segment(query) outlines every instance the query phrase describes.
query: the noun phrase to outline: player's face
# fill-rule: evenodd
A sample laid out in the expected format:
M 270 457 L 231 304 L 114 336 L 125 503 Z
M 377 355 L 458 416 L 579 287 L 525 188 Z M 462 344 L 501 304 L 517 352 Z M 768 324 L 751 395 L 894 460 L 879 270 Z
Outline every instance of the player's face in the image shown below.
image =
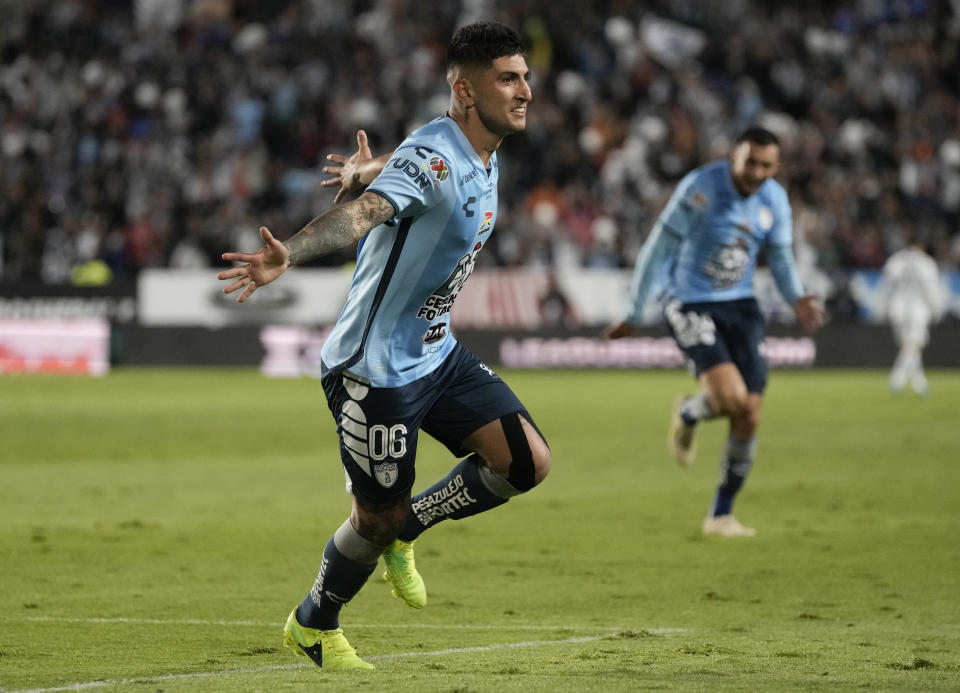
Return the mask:
M 736 145 L 731 155 L 731 173 L 734 185 L 741 194 L 746 196 L 756 193 L 766 180 L 774 176 L 779 169 L 780 157 L 779 148 L 776 144 L 760 145 L 746 141 Z
M 488 131 L 500 137 L 523 131 L 526 125 L 527 104 L 533 99 L 529 81 L 530 74 L 524 57 L 519 55 L 496 58 L 490 67 L 480 73 L 472 80 L 475 91 L 474 104 L 478 117 Z

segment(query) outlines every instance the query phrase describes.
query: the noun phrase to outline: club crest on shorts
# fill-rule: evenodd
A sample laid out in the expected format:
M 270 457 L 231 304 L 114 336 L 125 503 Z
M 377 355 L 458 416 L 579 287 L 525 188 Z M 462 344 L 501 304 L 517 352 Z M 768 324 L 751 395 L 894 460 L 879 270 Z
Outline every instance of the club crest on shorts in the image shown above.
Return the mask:
M 391 487 L 396 481 L 398 477 L 398 465 L 394 462 L 385 462 L 385 463 L 373 465 L 374 475 L 379 484 L 385 488 Z

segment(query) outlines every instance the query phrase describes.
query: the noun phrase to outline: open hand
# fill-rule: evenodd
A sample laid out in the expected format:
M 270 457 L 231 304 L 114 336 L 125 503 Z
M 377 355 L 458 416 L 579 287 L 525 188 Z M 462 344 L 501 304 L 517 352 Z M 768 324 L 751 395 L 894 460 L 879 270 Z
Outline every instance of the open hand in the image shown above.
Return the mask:
M 335 153 L 327 155 L 327 159 L 338 165 L 323 166 L 322 171 L 334 177 L 321 182 L 321 187 L 341 186 L 334 200 L 335 205 L 349 192 L 354 192 L 373 180 L 364 180 L 365 169 L 364 164 L 372 159 L 372 155 L 365 130 L 357 130 L 357 137 L 358 151 L 349 157 Z
M 236 279 L 224 289 L 224 293 L 228 294 L 241 289 L 245 289 L 238 299 L 241 303 L 247 300 L 256 289 L 274 280 L 284 272 L 289 264 L 289 251 L 281 242 L 274 238 L 266 227 L 260 227 L 260 235 L 265 245 L 255 253 L 228 252 L 222 254 L 222 260 L 247 263 L 221 272 L 217 275 L 219 280 Z
M 822 326 L 824 318 L 824 310 L 816 297 L 812 295 L 808 295 L 798 299 L 794 305 L 794 308 L 797 319 L 801 326 L 808 331 L 812 332 L 818 329 Z

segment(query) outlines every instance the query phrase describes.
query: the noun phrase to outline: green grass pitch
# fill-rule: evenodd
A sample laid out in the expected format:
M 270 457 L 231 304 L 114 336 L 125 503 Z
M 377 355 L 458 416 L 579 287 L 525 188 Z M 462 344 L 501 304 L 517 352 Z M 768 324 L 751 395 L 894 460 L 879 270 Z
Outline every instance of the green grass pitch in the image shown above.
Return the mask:
M 345 632 L 376 672 L 325 673 L 281 648 L 281 623 L 314 582 L 323 545 L 348 511 L 332 422 L 318 380 L 269 380 L 250 370 L 116 370 L 105 378 L 3 377 L 0 385 L 0 691 L 443 691 L 447 692 L 516 691 L 960 691 L 960 371 L 932 372 L 930 397 L 891 396 L 881 371 L 774 371 L 761 424 L 757 464 L 737 504 L 738 517 L 759 530 L 755 539 L 703 539 L 698 530 L 714 487 L 725 422 L 704 424 L 696 466 L 686 471 L 673 466 L 665 454 L 665 428 L 674 394 L 692 389 L 693 379 L 681 372 L 503 372 L 551 442 L 555 467 L 544 485 L 484 516 L 440 524 L 418 541 L 418 565 L 427 583 L 430 603 L 420 612 L 405 607 L 375 575 L 341 616 Z M 454 463 L 443 448 L 425 437 L 420 444 L 417 490 L 436 479 Z

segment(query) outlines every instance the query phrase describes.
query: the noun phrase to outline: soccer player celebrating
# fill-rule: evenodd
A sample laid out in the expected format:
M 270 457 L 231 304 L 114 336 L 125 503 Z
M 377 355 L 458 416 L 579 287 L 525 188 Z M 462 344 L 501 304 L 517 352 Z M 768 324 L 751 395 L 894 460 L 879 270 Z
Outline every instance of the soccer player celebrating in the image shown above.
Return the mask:
M 928 383 L 923 369 L 922 353 L 929 340 L 929 325 L 943 315 L 944 303 L 939 284 L 939 276 L 936 263 L 926 252 L 920 238 L 914 234 L 906 246 L 889 257 L 883 268 L 882 283 L 886 313 L 899 349 L 889 377 L 890 388 L 895 393 L 900 393 L 908 383 L 916 393 L 922 396 L 928 392 Z
M 694 366 L 701 390 L 675 402 L 668 442 L 669 451 L 681 466 L 692 465 L 695 455 L 695 433 L 698 422 L 720 416 L 729 420 L 729 432 L 721 459 L 721 477 L 702 529 L 706 535 L 753 536 L 756 530 L 742 525 L 732 514 L 734 500 L 754 462 L 758 421 L 769 369 L 763 354 L 764 320 L 753 294 L 753 279 L 758 250 L 764 246 L 778 289 L 793 307 L 798 321 L 810 331 L 820 326 L 824 312 L 813 295 L 805 295 L 793 259 L 791 211 L 785 189 L 773 178 L 780 165 L 780 146 L 775 134 L 756 126 L 745 131 L 736 141 L 728 160 L 715 161 L 691 171 L 681 180 L 638 255 L 630 290 L 630 303 L 624 320 L 607 328 L 605 335 L 612 339 L 629 336 L 642 321 L 642 311 L 661 268 L 666 266 L 666 322 L 675 341 Z
M 497 23 L 475 23 L 457 29 L 447 48 L 447 78 L 451 92 L 449 113 L 412 132 L 388 158 L 380 173 L 360 196 L 317 217 L 284 243 L 263 227 L 259 231 L 265 246 L 255 253 L 225 253 L 222 259 L 246 264 L 219 273 L 219 279 L 233 280 L 224 292 L 241 291 L 240 302 L 293 266 L 359 241 L 357 264 L 346 303 L 322 351 L 322 385 L 338 429 L 341 458 L 353 499 L 350 517 L 329 537 L 318 576 L 306 599 L 291 612 L 284 628 L 284 643 L 326 669 L 371 669 L 372 665 L 359 658 L 340 630 L 339 611 L 363 587 L 382 554 L 395 594 L 412 607 L 423 607 L 428 596 L 414 563 L 413 544 L 422 532 L 446 518 L 461 519 L 493 508 L 541 483 L 550 468 L 550 450 L 526 409 L 506 384 L 452 336 L 449 313 L 496 221 L 498 168 L 496 151 L 505 136 L 525 129 L 527 107 L 532 97 L 524 46 L 515 31 Z M 445 478 L 411 499 L 418 434 L 422 429 L 462 458 Z M 358 135 L 362 158 L 368 158 L 365 136 Z

